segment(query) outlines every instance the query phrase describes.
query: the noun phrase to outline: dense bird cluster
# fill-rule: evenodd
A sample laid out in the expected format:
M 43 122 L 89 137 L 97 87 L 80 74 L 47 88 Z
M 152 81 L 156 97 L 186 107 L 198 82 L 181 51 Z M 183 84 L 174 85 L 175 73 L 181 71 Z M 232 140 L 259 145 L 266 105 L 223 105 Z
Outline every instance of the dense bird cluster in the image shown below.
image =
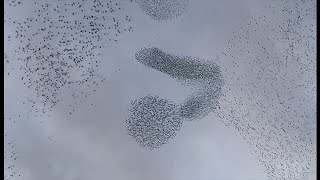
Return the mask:
M 155 69 L 170 76 L 183 84 L 192 86 L 196 91 L 196 92 L 186 99 L 186 101 L 181 105 L 179 110 L 180 116 L 186 119 L 193 120 L 198 119 L 208 114 L 211 110 L 215 108 L 218 102 L 218 100 L 221 94 L 221 89 L 224 83 L 221 74 L 219 66 L 212 62 L 194 57 L 183 56 L 179 56 L 167 53 L 155 47 L 150 48 L 145 48 L 136 53 L 136 57 L 137 61 L 141 63 L 150 68 Z
M 147 67 L 155 69 L 170 76 L 183 84 L 192 86 L 197 91 L 191 95 L 180 105 L 175 105 L 175 115 L 180 120 L 193 120 L 200 119 L 215 109 L 218 104 L 218 100 L 221 95 L 221 89 L 224 83 L 219 68 L 216 64 L 198 58 L 188 57 L 181 57 L 167 53 L 155 47 L 150 48 L 144 48 L 135 54 L 137 61 L 143 64 Z M 158 137 L 156 131 L 152 131 L 148 128 L 139 129 L 141 126 L 131 126 L 132 122 L 136 122 L 135 118 L 146 122 L 151 121 L 155 118 L 159 121 L 165 120 L 168 116 L 159 116 L 154 113 L 150 114 L 153 116 L 142 116 L 136 111 L 131 111 L 132 114 L 129 125 L 129 132 L 139 130 L 139 133 L 142 138 L 151 136 Z M 149 104 L 139 103 L 139 106 L 143 109 L 148 109 Z M 161 139 L 153 138 L 154 143 L 161 145 L 166 143 L 157 143 Z M 160 107 L 159 105 L 158 112 L 167 111 L 165 107 Z M 176 128 L 171 128 L 172 132 L 170 132 L 175 134 Z M 137 104 L 134 100 L 134 106 Z M 167 124 L 172 126 L 176 124 Z M 166 129 L 170 129 L 167 126 Z M 167 138 L 165 142 L 167 143 Z M 155 98 L 154 102 L 156 102 Z M 148 144 L 152 144 L 148 142 Z
M 175 18 L 181 15 L 187 11 L 187 8 L 189 4 L 189 0 L 134 0 L 141 8 L 144 12 L 146 14 L 149 16 L 153 19 L 159 21 L 163 20 L 167 20 Z
M 103 75 L 99 70 L 101 62 L 100 50 L 108 44 L 117 42 L 123 33 L 132 31 L 131 18 L 123 12 L 122 3 L 115 1 L 104 1 L 96 0 L 92 1 L 82 0 L 60 0 L 52 2 L 47 2 L 33 1 L 34 12 L 23 20 L 8 16 L 6 19 L 6 24 L 8 31 L 6 39 L 8 46 L 6 54 L 12 63 L 21 65 L 20 69 L 22 73 L 21 79 L 26 86 L 36 92 L 36 98 L 31 100 L 34 107 L 46 107 L 41 109 L 36 109 L 37 112 L 46 113 L 48 109 L 52 109 L 55 104 L 60 101 L 59 97 L 59 93 L 62 89 L 74 87 L 80 92 L 73 97 L 78 97 L 83 94 L 82 89 L 99 85 L 103 79 Z M 33 103 L 41 103 L 38 106 Z
M 255 13 L 248 21 L 235 31 L 227 46 L 218 58 L 222 62 L 222 73 L 225 78 L 225 84 L 220 102 L 221 109 L 217 111 L 217 115 L 224 124 L 237 130 L 239 134 L 250 146 L 253 154 L 266 168 L 266 172 L 270 179 L 286 179 L 290 180 L 311 179 L 315 178 L 316 156 L 316 82 L 316 19 L 315 0 L 307 1 L 273 1 L 261 11 Z
M 199 81 L 211 79 L 216 79 L 217 75 L 219 72 L 219 68 L 214 64 L 210 64 L 201 59 L 189 57 L 181 57 L 167 53 L 156 47 L 150 48 L 144 48 L 138 52 L 135 56 L 138 62 L 143 64 L 148 67 L 155 69 L 172 77 L 181 81 L 187 80 L 194 81 Z
M 142 147 L 147 147 L 151 149 L 158 148 L 162 145 L 167 143 L 169 139 L 173 138 L 176 134 L 176 131 L 180 130 L 182 124 L 182 120 L 179 116 L 177 110 L 177 106 L 173 103 L 168 100 L 159 98 L 158 96 L 146 95 L 148 96 L 143 97 L 132 102 L 132 106 L 130 110 L 131 114 L 129 118 L 125 121 L 128 125 L 128 134 L 134 138 Z

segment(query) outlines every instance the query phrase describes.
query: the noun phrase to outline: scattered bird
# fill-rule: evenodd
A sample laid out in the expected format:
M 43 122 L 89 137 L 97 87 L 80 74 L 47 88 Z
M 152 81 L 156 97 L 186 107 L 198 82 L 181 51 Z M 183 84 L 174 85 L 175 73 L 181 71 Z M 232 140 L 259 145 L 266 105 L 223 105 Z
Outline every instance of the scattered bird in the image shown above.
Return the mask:
M 221 67 L 225 83 L 219 103 L 220 108 L 216 112 L 219 120 L 227 126 L 236 130 L 241 137 L 250 145 L 252 154 L 265 166 L 265 170 L 270 179 L 285 179 L 292 180 L 311 179 L 315 178 L 316 156 L 316 89 L 316 26 L 316 1 L 283 1 L 273 1 L 266 5 L 263 11 L 255 12 L 250 19 L 234 32 L 232 38 L 217 59 L 222 62 Z
M 104 80 L 103 73 L 100 69 L 101 63 L 101 51 L 108 44 L 113 44 L 117 42 L 122 34 L 133 31 L 132 18 L 123 9 L 123 2 L 94 0 L 89 2 L 84 0 L 58 0 L 53 2 L 47 2 L 33 1 L 34 12 L 28 17 L 16 19 L 14 16 L 10 16 L 14 10 L 7 7 L 5 24 L 10 30 L 7 37 L 8 51 L 4 53 L 6 61 L 12 63 L 21 65 L 18 70 L 21 75 L 21 80 L 25 86 L 36 92 L 35 98 L 29 100 L 34 108 L 34 112 L 45 114 L 51 111 L 60 100 L 60 92 L 66 89 L 70 89 L 74 92 L 72 96 L 76 100 L 82 101 L 87 95 L 85 88 L 96 89 Z M 11 70 L 7 69 L 10 76 Z

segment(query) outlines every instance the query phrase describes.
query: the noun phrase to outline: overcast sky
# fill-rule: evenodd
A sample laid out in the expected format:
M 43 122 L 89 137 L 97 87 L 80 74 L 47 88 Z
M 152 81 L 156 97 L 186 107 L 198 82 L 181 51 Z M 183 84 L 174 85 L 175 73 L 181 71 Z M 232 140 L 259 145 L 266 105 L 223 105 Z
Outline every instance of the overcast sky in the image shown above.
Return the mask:
M 243 1 L 231 0 L 190 0 L 186 11 L 177 18 L 159 21 L 152 19 L 135 3 L 130 3 L 120 0 L 128 14 L 132 16 L 134 30 L 120 36 L 117 43 L 106 44 L 98 58 L 102 61 L 101 74 L 107 79 L 84 99 L 84 103 L 75 103 L 71 97 L 72 89 L 67 89 L 60 92 L 59 96 L 61 100 L 46 117 L 35 117 L 35 112 L 23 103 L 28 97 L 32 98 L 34 92 L 21 83 L 21 75 L 15 64 L 6 65 L 5 72 L 14 71 L 13 75 L 5 75 L 5 121 L 6 143 L 10 142 L 14 143 L 14 148 L 6 147 L 7 154 L 12 151 L 17 152 L 18 158 L 14 161 L 8 157 L 5 163 L 15 165 L 16 174 L 10 179 L 41 180 L 102 180 L 216 180 L 261 180 L 268 179 L 268 170 L 261 160 L 265 155 L 263 150 L 255 149 L 257 141 L 274 146 L 269 142 L 264 142 L 277 118 L 295 120 L 293 112 L 283 110 L 279 99 L 273 100 L 277 93 L 272 89 L 279 89 L 278 93 L 287 94 L 287 89 L 281 92 L 281 86 L 285 80 L 274 80 L 286 73 L 292 73 L 289 68 L 283 70 L 282 74 L 271 75 L 276 67 L 286 64 L 268 66 L 273 63 L 263 63 L 258 67 L 253 67 L 254 59 L 261 56 L 264 62 L 268 61 L 262 52 L 254 47 L 238 42 L 243 34 L 252 34 L 251 43 L 262 37 L 275 37 L 272 30 L 265 28 L 259 29 L 256 34 L 254 27 L 246 25 L 255 19 L 265 27 L 268 23 L 258 18 L 264 16 L 270 21 L 277 20 L 272 9 L 266 10 L 262 1 L 247 0 Z M 221 100 L 221 110 L 214 111 L 204 118 L 197 121 L 183 123 L 181 130 L 166 144 L 157 149 L 151 150 L 141 147 L 127 134 L 125 120 L 128 115 L 128 108 L 133 100 L 152 93 L 180 104 L 194 91 L 191 87 L 185 86 L 166 75 L 138 63 L 135 59 L 135 55 L 141 48 L 155 46 L 167 52 L 181 56 L 199 57 L 214 62 L 220 66 L 226 82 Z M 295 85 L 303 85 L 305 89 L 290 90 L 290 95 L 285 99 L 286 107 L 295 108 L 294 103 L 305 103 L 304 109 L 295 113 L 306 114 L 305 124 L 301 124 L 297 116 L 296 127 L 308 130 L 301 136 L 315 140 L 315 102 L 314 61 L 306 65 L 310 70 L 311 82 L 306 83 L 304 74 L 295 78 Z M 271 123 L 268 133 L 258 132 L 242 134 L 230 118 L 241 117 L 246 122 L 259 129 L 265 126 L 256 123 Z M 5 11 L 8 16 L 22 18 L 32 14 L 32 5 L 25 1 L 16 7 L 9 6 L 5 0 Z M 304 143 L 306 156 L 300 157 L 295 162 L 305 163 L 311 161 L 311 176 L 315 169 L 314 145 Z M 279 48 L 275 48 L 261 39 L 270 54 L 285 53 L 286 42 L 273 40 Z M 272 86 L 258 86 L 262 81 L 254 85 L 256 75 L 263 79 L 265 84 L 276 82 L 276 88 Z M 289 166 L 284 171 L 284 178 L 296 171 L 294 167 Z M 281 24 L 291 17 L 281 17 L 275 24 Z M 253 105 L 259 102 L 265 102 L 265 107 L 260 109 Z M 283 142 L 285 138 L 274 134 L 275 141 Z M 276 161 L 284 161 L 280 158 L 273 161 L 265 160 L 278 168 Z M 15 28 L 5 24 L 5 34 Z M 237 51 L 242 48 L 248 50 L 247 56 Z M 70 103 L 75 107 L 75 112 L 70 116 Z M 283 152 L 297 152 L 288 146 Z M 312 59 L 314 52 L 301 48 L 301 52 L 308 51 Z M 13 51 L 8 47 L 9 42 L 5 41 L 6 51 Z M 301 97 L 291 101 L 287 100 L 292 96 Z M 302 73 L 300 66 L 296 65 L 297 72 Z M 222 52 L 230 53 L 230 56 L 222 56 Z M 289 83 L 293 78 L 288 80 L 288 87 L 296 87 Z M 303 131 L 291 129 L 293 134 Z M 275 170 L 279 179 L 282 172 Z M 247 116 L 243 116 L 247 111 L 251 113 Z M 12 174 L 12 169 L 5 171 Z M 303 34 L 304 30 L 296 32 Z M 233 45 L 227 42 L 233 40 Z M 10 47 L 16 47 L 12 43 Z M 235 64 L 239 64 L 237 70 Z M 262 69 L 268 71 L 262 73 Z

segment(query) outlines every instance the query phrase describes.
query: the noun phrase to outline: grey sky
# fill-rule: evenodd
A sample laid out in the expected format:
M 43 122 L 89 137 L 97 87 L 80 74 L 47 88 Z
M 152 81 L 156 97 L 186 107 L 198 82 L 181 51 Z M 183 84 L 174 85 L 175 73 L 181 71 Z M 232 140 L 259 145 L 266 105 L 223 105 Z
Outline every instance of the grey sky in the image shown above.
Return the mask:
M 315 142 L 315 101 L 314 80 L 315 52 L 301 47 L 301 52 L 309 51 L 312 61 L 305 66 L 311 70 L 303 74 L 302 63 L 289 63 L 292 70 L 285 68 L 285 61 L 283 57 L 276 57 L 286 53 L 287 42 L 273 40 L 278 49 L 274 47 L 261 37 L 277 38 L 271 30 L 264 27 L 272 20 L 274 27 L 292 17 L 286 16 L 278 19 L 272 10 L 263 8 L 266 3 L 260 1 L 246 0 L 240 2 L 236 0 L 203 0 L 199 1 L 191 0 L 186 13 L 172 20 L 155 21 L 147 15 L 134 3 L 129 4 L 121 0 L 133 20 L 134 31 L 123 34 L 117 43 L 106 44 L 99 57 L 102 62 L 101 73 L 106 79 L 96 90 L 94 94 L 90 93 L 83 103 L 73 101 L 70 88 L 60 93 L 61 101 L 54 109 L 49 117 L 35 117 L 28 107 L 22 103 L 27 97 L 32 97 L 33 93 L 20 82 L 18 67 L 10 77 L 5 74 L 5 119 L 6 142 L 12 141 L 19 158 L 14 163 L 21 176 L 16 176 L 12 179 L 39 180 L 45 179 L 52 180 L 84 180 L 88 179 L 95 180 L 105 179 L 109 180 L 210 180 L 214 179 L 225 180 L 261 180 L 268 179 L 267 171 L 261 160 L 261 156 L 266 156 L 265 151 L 256 148 L 257 141 L 274 147 L 271 151 L 278 147 L 280 142 L 286 140 L 287 136 L 268 134 L 274 131 L 273 125 L 277 124 L 277 118 L 286 120 L 291 119 L 296 128 L 307 129 L 300 133 L 289 128 L 291 135 L 296 133 L 299 137 L 312 138 L 311 142 Z M 135 60 L 135 53 L 142 48 L 153 46 L 158 47 L 169 53 L 206 59 L 221 65 L 222 73 L 226 80 L 224 95 L 221 99 L 221 108 L 200 120 L 192 122 L 185 122 L 175 138 L 168 143 L 152 151 L 141 147 L 127 134 L 125 120 L 128 115 L 128 108 L 133 100 L 149 94 L 154 94 L 178 103 L 183 102 L 193 91 L 192 87 L 184 86 L 165 74 L 144 66 Z M 293 157 L 294 163 L 302 163 L 311 162 L 310 180 L 315 170 L 315 144 L 289 139 L 290 142 L 307 147 L 300 151 L 307 155 L 303 157 Z M 250 43 L 260 42 L 264 44 L 274 61 L 269 61 L 258 46 L 241 44 L 239 38 L 245 36 L 246 32 L 250 33 Z M 276 171 L 275 176 L 287 177 L 297 166 L 289 166 L 284 170 Z M 246 128 L 245 123 L 261 131 L 242 134 L 236 127 Z M 256 32 L 252 26 L 246 26 L 253 19 L 257 19 L 266 14 L 267 23 L 259 19 Z M 11 16 L 21 16 L 20 11 L 14 11 L 14 7 L 8 7 L 5 12 Z M 301 123 L 296 114 L 305 114 L 305 123 Z M 293 148 L 288 148 L 278 153 L 293 152 L 298 145 Z M 280 104 L 281 99 L 276 99 L 277 93 L 282 95 L 285 106 Z M 300 112 L 295 103 L 304 103 L 304 108 Z M 279 74 L 272 73 L 276 67 L 283 67 Z M 254 59 L 258 57 L 263 61 L 258 67 Z M 271 161 L 265 160 L 277 168 L 278 162 Z M 302 75 L 295 77 L 289 75 L 295 71 Z M 83 91 L 91 92 L 92 88 L 81 87 Z M 76 109 L 71 116 L 69 104 Z M 29 4 L 24 1 L 23 5 L 16 7 L 20 9 Z M 306 89 L 292 88 L 302 84 Z M 242 118 L 240 126 L 233 123 Z M 308 77 L 312 80 L 308 83 L 303 81 Z M 272 142 L 264 141 L 270 135 Z M 15 65 L 9 64 L 5 72 Z M 305 31 L 301 30 L 298 34 L 304 35 Z M 12 163 L 8 157 L 5 163 Z M 251 51 L 246 54 L 241 49 Z M 8 31 L 12 30 L 11 26 L 6 27 Z M 291 101 L 292 95 L 298 98 Z M 259 102 L 266 102 L 259 107 Z M 274 161 L 285 161 L 280 158 Z M 260 130 L 264 126 L 267 131 Z M 227 42 L 233 40 L 233 45 Z M 304 55 L 301 61 L 306 61 Z M 277 61 L 281 65 L 274 65 Z M 255 78 L 262 78 L 261 82 Z M 308 21 L 304 23 L 315 24 Z M 225 57 L 222 52 L 229 55 Z M 33 11 L 22 13 L 29 14 Z M 237 38 L 232 39 L 237 33 Z M 270 127 L 264 125 L 269 123 Z

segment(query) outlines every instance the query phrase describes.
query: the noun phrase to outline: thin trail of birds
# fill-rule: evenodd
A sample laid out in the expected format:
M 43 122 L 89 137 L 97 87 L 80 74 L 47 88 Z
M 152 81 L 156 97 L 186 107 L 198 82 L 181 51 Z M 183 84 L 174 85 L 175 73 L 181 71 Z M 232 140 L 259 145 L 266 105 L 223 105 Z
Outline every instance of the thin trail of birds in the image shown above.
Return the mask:
M 19 118 L 11 116 L 8 116 L 4 118 L 5 123 L 4 124 L 6 128 L 4 130 L 4 180 L 10 180 L 22 178 L 23 172 L 22 173 L 18 166 L 17 168 L 17 163 L 19 160 L 19 156 L 15 145 L 14 140 L 12 137 L 11 131 L 7 131 L 9 125 L 12 129 L 14 127 Z

